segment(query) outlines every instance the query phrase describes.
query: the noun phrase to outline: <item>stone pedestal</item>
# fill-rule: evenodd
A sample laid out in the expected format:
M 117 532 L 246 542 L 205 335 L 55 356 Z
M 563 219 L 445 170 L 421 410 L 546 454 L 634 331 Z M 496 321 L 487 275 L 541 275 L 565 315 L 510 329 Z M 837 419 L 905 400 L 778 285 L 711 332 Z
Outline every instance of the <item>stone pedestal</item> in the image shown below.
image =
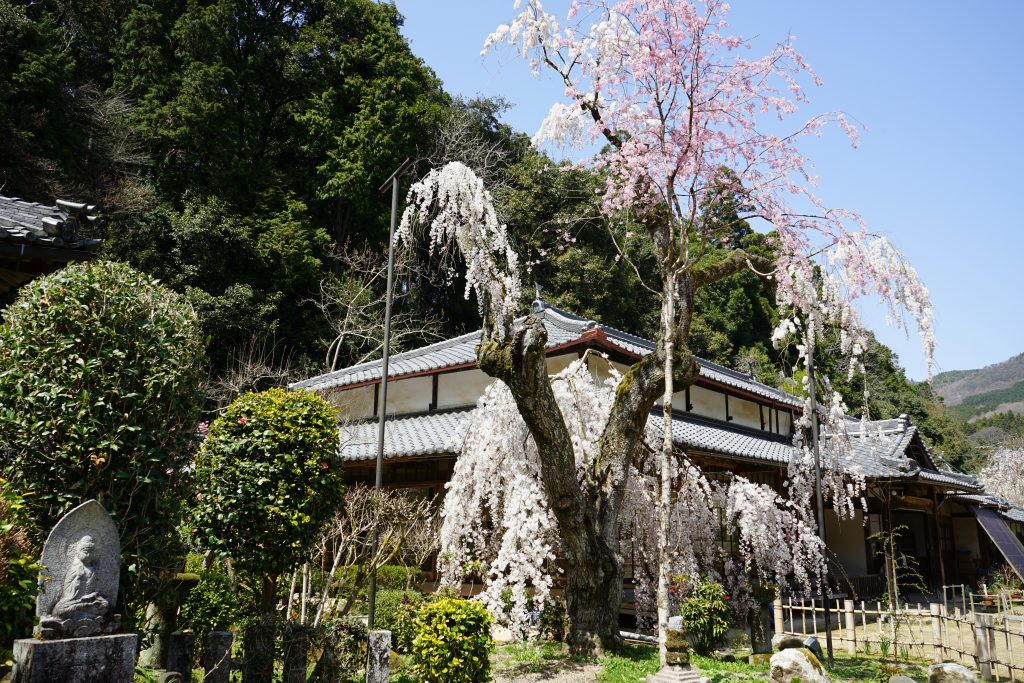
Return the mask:
M 384 630 L 376 630 L 369 633 L 367 653 L 367 666 L 366 683 L 387 683 L 390 677 L 391 632 Z
M 11 683 L 132 683 L 134 676 L 137 635 L 133 634 L 122 634 L 68 639 L 48 640 L 23 639 L 15 641 L 13 653 L 15 663 Z
M 307 679 L 309 644 L 309 628 L 290 622 L 285 625 L 283 633 L 283 683 L 306 683 Z
M 190 632 L 173 632 L 169 636 L 166 670 L 181 673 L 183 679 L 190 683 L 191 681 L 194 641 L 194 634 Z
M 749 614 L 751 630 L 750 631 L 750 637 L 753 654 L 766 654 L 772 652 L 771 631 L 771 618 L 768 603 L 761 603 L 760 605 L 751 609 Z
M 208 634 L 204 646 L 202 658 L 206 683 L 229 683 L 232 663 L 231 651 L 234 635 L 228 631 L 216 631 Z

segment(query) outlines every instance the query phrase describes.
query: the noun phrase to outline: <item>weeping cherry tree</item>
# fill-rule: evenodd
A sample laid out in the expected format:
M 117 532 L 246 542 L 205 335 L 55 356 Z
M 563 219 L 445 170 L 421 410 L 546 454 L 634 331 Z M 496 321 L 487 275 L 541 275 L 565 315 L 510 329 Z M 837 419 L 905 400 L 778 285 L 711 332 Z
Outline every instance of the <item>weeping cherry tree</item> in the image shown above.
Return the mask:
M 656 592 L 661 632 L 669 614 L 668 578 L 678 565 L 705 566 L 714 554 L 709 537 L 692 532 L 713 506 L 722 506 L 740 531 L 743 568 L 779 579 L 788 574 L 812 583 L 822 570 L 822 550 L 814 534 L 812 456 L 803 439 L 790 466 L 786 500 L 743 479 L 726 486 L 708 481 L 673 445 L 670 419 L 660 420 L 660 434 L 650 434 L 651 412 L 660 398 L 664 415 L 671 415 L 673 396 L 697 380 L 700 368 L 688 344 L 695 292 L 748 267 L 772 282 L 783 318 L 773 340 L 793 343 L 803 368 L 826 325 L 840 328 L 841 346 L 855 368 L 865 340 L 853 302 L 866 295 L 880 297 L 898 324 L 914 319 L 930 360 L 933 345 L 929 296 L 913 269 L 885 238 L 869 233 L 855 213 L 829 208 L 814 192 L 809 162 L 798 150 L 799 141 L 835 123 L 856 143 L 857 131 L 840 112 L 826 113 L 792 124 L 806 97 L 802 83 L 819 81 L 788 39 L 760 58 L 747 58 L 748 40 L 727 33 L 727 5 L 716 0 L 700 3 L 673 0 L 577 0 L 562 23 L 534 0 L 516 0 L 517 16 L 486 39 L 485 52 L 501 42 L 512 46 L 537 72 L 550 71 L 565 85 L 564 101 L 555 103 L 534 140 L 602 149 L 589 163 L 604 178 L 601 207 L 608 224 L 629 220 L 649 240 L 657 259 L 656 282 L 647 283 L 661 298 L 661 322 L 654 349 L 609 386 L 581 376 L 579 367 L 549 379 L 545 358 L 546 331 L 541 316 L 516 317 L 522 297 L 518 260 L 483 182 L 460 162 L 433 171 L 412 187 L 397 239 L 410 243 L 425 240 L 453 266 L 458 252 L 466 265 L 467 296 L 475 292 L 483 320 L 478 366 L 499 381 L 484 398 L 452 483 L 448 498 L 465 504 L 458 531 L 445 518 L 446 559 L 485 555 L 492 584 L 545 594 L 544 568 L 557 553 L 564 561 L 571 646 L 586 653 L 617 645 L 623 566 L 620 532 L 640 513 L 658 570 Z M 845 405 L 829 390 L 821 410 L 826 496 L 839 513 L 853 510 L 862 482 L 841 467 Z M 727 248 L 713 206 L 725 194 L 738 198 L 743 220 L 758 221 L 774 235 L 774 261 Z M 809 404 L 796 426 L 805 430 L 812 424 Z

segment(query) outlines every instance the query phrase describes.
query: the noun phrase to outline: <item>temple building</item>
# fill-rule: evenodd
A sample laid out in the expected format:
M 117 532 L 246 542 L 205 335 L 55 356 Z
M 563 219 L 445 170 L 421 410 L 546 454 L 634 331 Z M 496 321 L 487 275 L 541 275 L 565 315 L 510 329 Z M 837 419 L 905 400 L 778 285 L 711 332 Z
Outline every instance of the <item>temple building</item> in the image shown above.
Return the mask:
M 17 198 L 0 196 L 0 310 L 12 301 L 18 288 L 39 276 L 53 272 L 72 262 L 91 260 L 101 241 L 83 236 L 87 226 L 95 222 L 95 206 L 58 199 L 54 206 L 36 203 Z
M 833 580 L 841 592 L 868 598 L 885 592 L 885 563 L 872 533 L 903 527 L 900 551 L 914 560 L 932 589 L 955 583 L 974 583 L 997 564 L 1007 561 L 1019 571 L 1024 570 L 1024 549 L 1017 534 L 1024 533 L 1024 511 L 1014 509 L 985 494 L 976 478 L 941 467 L 907 417 L 849 425 L 852 447 L 843 457 L 867 479 L 866 511 L 859 511 L 854 519 L 841 520 L 829 509 L 825 514 Z M 392 356 L 390 360 L 383 479 L 385 486 L 398 487 L 432 497 L 442 495 L 459 452 L 460 436 L 485 388 L 494 381 L 475 366 L 479 331 Z M 739 475 L 781 491 L 793 448 L 794 424 L 804 400 L 754 380 L 752 376 L 702 360 L 699 380 L 674 398 L 672 418 L 675 443 L 711 478 Z M 339 420 L 339 447 L 351 482 L 374 483 L 382 365 L 379 359 L 294 383 L 293 387 L 318 392 L 337 409 Z M 611 366 L 622 372 L 654 348 L 653 342 L 549 306 L 535 300 L 533 312 L 542 317 L 548 333 L 547 364 L 552 375 L 586 354 L 588 366 L 597 379 L 607 377 Z M 660 430 L 663 412 L 656 406 L 650 418 Z M 728 529 L 722 531 L 722 543 L 731 542 Z

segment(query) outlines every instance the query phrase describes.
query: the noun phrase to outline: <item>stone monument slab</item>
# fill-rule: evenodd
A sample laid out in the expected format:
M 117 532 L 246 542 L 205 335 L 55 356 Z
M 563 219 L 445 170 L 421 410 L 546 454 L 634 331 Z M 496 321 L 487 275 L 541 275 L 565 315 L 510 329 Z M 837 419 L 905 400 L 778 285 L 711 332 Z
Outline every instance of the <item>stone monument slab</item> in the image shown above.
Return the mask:
M 114 632 L 119 625 L 119 617 L 114 614 L 118 591 L 120 551 L 119 535 L 112 519 L 97 501 L 90 500 L 71 510 L 54 526 L 44 544 L 41 558 L 40 589 L 36 603 L 36 615 L 39 619 L 38 636 L 43 639 L 82 637 Z
M 15 662 L 11 681 L 18 683 L 92 683 L 131 682 L 134 677 L 136 644 L 137 636 L 133 633 L 58 640 L 23 639 L 15 641 L 13 653 Z

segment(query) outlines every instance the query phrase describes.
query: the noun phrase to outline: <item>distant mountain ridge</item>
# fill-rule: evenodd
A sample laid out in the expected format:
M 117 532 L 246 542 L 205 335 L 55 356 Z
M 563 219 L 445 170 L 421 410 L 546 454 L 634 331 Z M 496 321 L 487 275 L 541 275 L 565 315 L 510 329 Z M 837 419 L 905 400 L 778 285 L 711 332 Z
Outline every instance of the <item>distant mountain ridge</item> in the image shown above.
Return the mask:
M 933 380 L 935 391 L 941 396 L 954 413 L 967 420 L 1000 412 L 1024 412 L 1024 352 L 1005 361 L 974 370 L 959 370 L 940 373 Z

